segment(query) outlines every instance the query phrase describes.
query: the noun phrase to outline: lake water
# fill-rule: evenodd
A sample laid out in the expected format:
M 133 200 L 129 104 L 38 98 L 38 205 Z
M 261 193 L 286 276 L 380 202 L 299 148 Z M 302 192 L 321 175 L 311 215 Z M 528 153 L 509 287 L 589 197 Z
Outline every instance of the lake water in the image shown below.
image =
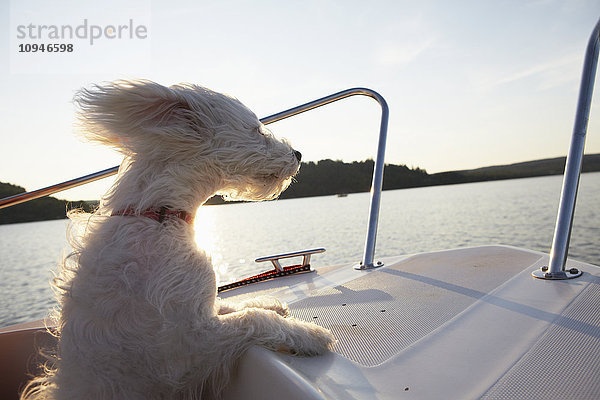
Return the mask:
M 551 244 L 562 180 L 561 176 L 535 178 L 387 191 L 382 196 L 376 253 L 376 258 L 452 248 L 492 244 L 504 244 L 548 252 Z M 201 247 L 210 249 L 221 284 L 272 268 L 270 264 L 255 264 L 254 259 L 262 256 L 324 246 L 327 251 L 312 258 L 313 267 L 350 262 L 358 263 L 362 257 L 368 213 L 369 193 L 362 193 L 340 198 L 334 196 L 285 200 L 270 202 L 201 207 L 196 220 L 197 241 Z M 54 268 L 66 246 L 65 232 L 67 220 L 0 225 L 0 327 L 44 317 L 55 303 L 49 283 Z M 600 265 L 600 173 L 582 174 L 569 257 Z

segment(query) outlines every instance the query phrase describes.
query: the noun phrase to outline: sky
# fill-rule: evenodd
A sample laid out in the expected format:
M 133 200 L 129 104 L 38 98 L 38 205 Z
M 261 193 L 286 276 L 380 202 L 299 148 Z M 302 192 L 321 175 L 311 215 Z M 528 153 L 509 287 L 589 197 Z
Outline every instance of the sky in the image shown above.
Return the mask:
M 0 5 L 0 114 L 2 138 L 0 146 L 0 179 L 33 190 L 118 165 L 122 156 L 108 148 L 85 142 L 76 134 L 73 95 L 82 87 L 118 79 L 149 79 L 165 85 L 190 82 L 233 95 L 262 117 L 350 87 L 367 87 L 381 93 L 390 107 L 386 162 L 422 168 L 431 173 L 488 166 L 566 155 L 571 135 L 586 44 L 600 14 L 599 0 L 357 1 L 304 0 L 300 1 L 160 1 L 138 0 L 123 2 L 1 0 Z M 380 114 L 379 104 L 367 97 L 356 97 L 268 126 L 276 135 L 286 137 L 303 155 L 304 162 L 329 158 L 348 162 L 375 157 Z M 586 153 L 600 153 L 600 95 L 595 95 L 589 124 Z M 109 179 L 55 195 L 67 199 L 99 199 L 114 179 Z M 73 44 L 72 52 L 19 52 L 26 44 Z M 51 26 L 72 28 L 75 33 L 64 30 L 51 38 Z

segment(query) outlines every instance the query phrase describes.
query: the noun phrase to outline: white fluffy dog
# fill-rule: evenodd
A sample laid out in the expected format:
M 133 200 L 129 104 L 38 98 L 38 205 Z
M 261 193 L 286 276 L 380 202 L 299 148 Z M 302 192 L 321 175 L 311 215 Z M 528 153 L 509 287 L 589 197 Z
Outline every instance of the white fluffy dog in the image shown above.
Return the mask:
M 68 399 L 190 399 L 219 397 L 237 360 L 252 344 L 308 356 L 325 353 L 334 341 L 331 332 L 317 325 L 290 318 L 287 306 L 274 299 L 255 300 L 241 304 L 226 304 L 217 298 L 215 276 L 209 257 L 196 247 L 191 222 L 194 211 L 215 193 L 234 199 L 261 200 L 275 198 L 287 186 L 299 167 L 300 153 L 268 132 L 253 113 L 236 99 L 195 85 L 177 85 L 168 88 L 149 81 L 119 81 L 79 92 L 76 96 L 87 138 L 117 148 L 126 156 L 116 181 L 94 214 L 73 213 L 72 246 L 75 250 L 64 262 L 55 281 L 61 307 L 57 327 L 59 342 L 53 366 L 29 384 L 22 398 Z

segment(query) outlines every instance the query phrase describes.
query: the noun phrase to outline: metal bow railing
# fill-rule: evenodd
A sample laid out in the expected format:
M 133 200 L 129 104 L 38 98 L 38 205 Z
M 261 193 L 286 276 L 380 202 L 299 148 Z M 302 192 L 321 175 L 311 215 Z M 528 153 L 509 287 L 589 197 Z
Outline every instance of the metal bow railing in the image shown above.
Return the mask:
M 383 178 L 385 150 L 389 112 L 385 99 L 375 91 L 365 88 L 352 88 L 324 97 L 267 117 L 260 119 L 263 124 L 267 125 L 351 96 L 360 95 L 371 97 L 379 103 L 382 109 L 378 146 L 373 174 L 367 233 L 362 261 L 356 268 L 363 269 L 383 265 L 379 263 L 374 265 L 374 255 Z M 114 175 L 118 172 L 119 166 L 111 168 L 64 182 L 41 189 L 8 197 L 0 200 L 0 209 L 56 193 Z

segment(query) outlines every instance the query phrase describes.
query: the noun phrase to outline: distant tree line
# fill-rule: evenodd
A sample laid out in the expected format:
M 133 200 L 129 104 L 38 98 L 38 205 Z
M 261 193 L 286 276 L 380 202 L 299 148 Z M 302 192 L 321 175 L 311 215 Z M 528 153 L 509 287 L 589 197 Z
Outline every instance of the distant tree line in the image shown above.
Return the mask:
M 374 160 L 347 163 L 327 159 L 316 162 L 303 163 L 298 174 L 295 178 L 295 182 L 280 195 L 281 199 L 339 194 L 345 194 L 363 192 L 367 192 L 371 189 Z M 427 179 L 427 172 L 419 168 L 412 169 L 402 165 L 395 165 L 389 164 L 384 167 L 383 189 L 386 190 L 421 186 Z
M 384 168 L 383 190 L 391 190 L 408 188 L 476 182 L 563 174 L 566 157 L 554 158 L 499 166 L 487 167 L 472 170 L 454 171 L 431 174 L 420 168 L 410 168 L 405 165 L 398 165 L 388 164 Z M 370 160 L 348 163 L 328 159 L 317 162 L 303 163 L 294 183 L 280 195 L 280 199 L 330 195 L 345 193 L 369 192 L 371 185 L 374 161 Z M 600 154 L 593 154 L 584 156 L 582 172 L 589 172 L 600 171 Z M 220 198 L 216 196 L 208 200 L 208 204 L 219 204 L 226 203 Z
M 506 165 L 480 168 L 471 170 L 455 171 L 430 174 L 419 168 L 410 168 L 404 165 L 385 165 L 384 172 L 383 189 L 387 190 L 474 182 L 562 174 L 564 170 L 565 157 L 554 158 Z M 281 199 L 365 192 L 370 190 L 374 165 L 373 160 L 347 163 L 327 159 L 316 162 L 303 163 L 291 186 L 280 195 Z M 98 201 L 85 201 L 69 202 L 51 197 L 46 197 L 0 210 L 0 224 L 57 219 L 65 218 L 67 210 L 75 208 L 82 208 L 88 212 L 97 207 Z M 600 153 L 584 156 L 583 172 L 600 171 Z M 0 182 L 0 198 L 24 192 L 24 188 L 14 185 Z M 208 204 L 221 204 L 225 201 L 216 196 L 208 200 Z
M 49 220 L 64 219 L 68 210 L 75 209 L 83 209 L 87 211 L 91 211 L 97 207 L 98 201 L 81 201 L 71 202 L 47 196 L 24 203 L 18 204 L 8 208 L 0 209 L 0 224 L 5 224 Z M 8 183 L 0 182 L 0 199 L 25 192 L 25 188 Z
M 563 174 L 566 161 L 566 157 L 553 158 L 523 162 L 513 164 L 487 167 L 469 170 L 445 172 L 433 174 L 429 176 L 429 185 L 442 185 L 485 181 L 511 179 L 553 175 L 559 175 Z M 600 171 L 600 154 L 592 154 L 583 156 L 582 172 L 595 172 Z

